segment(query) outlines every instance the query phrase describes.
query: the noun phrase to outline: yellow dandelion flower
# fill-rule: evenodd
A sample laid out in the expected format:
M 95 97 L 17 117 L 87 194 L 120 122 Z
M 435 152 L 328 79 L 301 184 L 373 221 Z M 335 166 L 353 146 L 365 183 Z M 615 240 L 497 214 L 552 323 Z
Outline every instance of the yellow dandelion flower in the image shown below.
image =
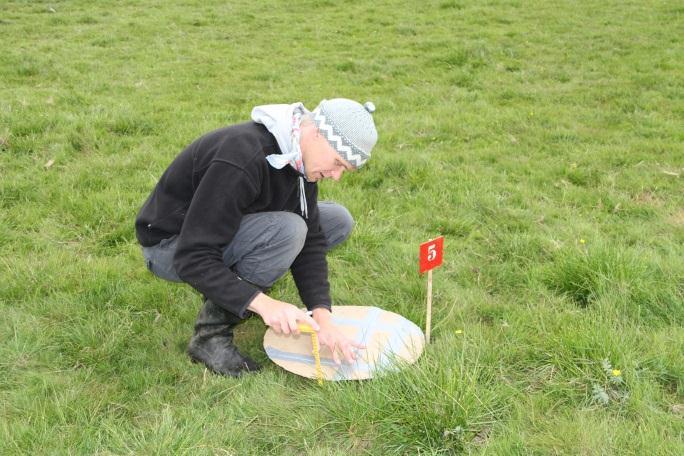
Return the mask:
M 455 334 L 462 334 L 463 331 L 459 329 L 457 330 L 455 330 Z
M 586 244 L 586 240 L 585 239 L 581 239 L 579 240 L 580 244 Z
M 620 376 L 621 374 L 621 370 L 617 369 L 613 369 L 612 371 L 612 375 L 616 377 Z

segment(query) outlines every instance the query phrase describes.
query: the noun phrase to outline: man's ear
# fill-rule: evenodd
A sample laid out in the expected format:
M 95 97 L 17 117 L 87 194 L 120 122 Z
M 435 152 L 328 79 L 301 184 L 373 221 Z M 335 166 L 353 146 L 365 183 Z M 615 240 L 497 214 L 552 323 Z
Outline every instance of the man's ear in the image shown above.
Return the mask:
M 308 124 L 308 126 L 312 129 L 312 133 L 316 138 L 320 136 L 321 134 L 318 128 L 312 123 Z

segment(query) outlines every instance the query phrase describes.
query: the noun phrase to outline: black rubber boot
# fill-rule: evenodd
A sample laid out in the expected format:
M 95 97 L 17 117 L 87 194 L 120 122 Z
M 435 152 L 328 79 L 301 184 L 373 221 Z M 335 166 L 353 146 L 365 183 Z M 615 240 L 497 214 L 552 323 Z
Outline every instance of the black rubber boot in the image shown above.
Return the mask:
M 224 310 L 210 300 L 206 300 L 197 318 L 194 329 L 194 333 L 188 347 L 188 354 L 194 362 L 200 362 L 206 365 L 213 372 L 223 375 L 236 377 L 245 372 L 261 370 L 261 366 L 249 357 L 241 355 L 233 343 L 233 328 L 239 324 L 242 320 Z

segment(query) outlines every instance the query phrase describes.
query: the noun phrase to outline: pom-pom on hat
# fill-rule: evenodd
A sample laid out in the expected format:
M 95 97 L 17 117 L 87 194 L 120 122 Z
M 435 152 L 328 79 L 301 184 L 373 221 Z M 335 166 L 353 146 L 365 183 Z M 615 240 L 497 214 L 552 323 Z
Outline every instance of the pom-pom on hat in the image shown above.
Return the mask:
M 322 100 L 312 113 L 313 120 L 318 129 L 326 138 L 328 142 L 339 154 L 343 158 L 356 168 L 361 167 L 370 157 L 371 151 L 377 141 L 377 131 L 371 114 L 376 110 L 373 102 L 367 102 L 363 105 L 350 99 L 338 98 L 329 100 Z

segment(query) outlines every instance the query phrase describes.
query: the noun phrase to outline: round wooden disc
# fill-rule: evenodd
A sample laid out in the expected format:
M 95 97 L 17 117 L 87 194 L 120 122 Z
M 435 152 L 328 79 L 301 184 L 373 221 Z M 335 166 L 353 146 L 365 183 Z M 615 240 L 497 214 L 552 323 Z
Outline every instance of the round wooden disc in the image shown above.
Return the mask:
M 364 345 L 368 348 L 358 351 L 357 358 L 353 364 L 347 364 L 342 358 L 342 365 L 338 367 L 333 360 L 331 351 L 326 347 L 321 347 L 320 358 L 323 376 L 327 380 L 358 380 L 372 378 L 375 374 L 388 369 L 395 369 L 402 364 L 411 364 L 417 360 L 423 351 L 424 343 L 424 335 L 420 328 L 402 316 L 376 307 L 356 306 L 334 306 L 331 320 L 351 339 Z M 265 332 L 263 345 L 268 356 L 272 361 L 286 370 L 304 377 L 317 378 L 310 334 L 288 335 L 277 334 L 270 328 Z

